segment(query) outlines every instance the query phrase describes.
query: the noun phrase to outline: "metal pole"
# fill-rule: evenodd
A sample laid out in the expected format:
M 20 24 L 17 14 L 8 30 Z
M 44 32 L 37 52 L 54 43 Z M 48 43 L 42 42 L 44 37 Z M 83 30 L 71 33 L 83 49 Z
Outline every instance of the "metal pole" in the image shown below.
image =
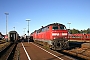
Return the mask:
M 29 35 L 29 20 L 28 22 L 28 37 Z
M 23 28 L 24 30 L 24 36 L 25 34 L 25 29 L 27 28 Z
M 9 13 L 5 13 L 6 17 L 6 38 L 7 36 L 7 15 L 9 15 Z M 7 38 L 6 39 L 8 42 Z
M 15 27 L 13 27 L 14 29 L 15 32 Z
M 28 32 L 27 30 L 28 34 L 28 44 L 29 42 L 29 21 L 32 21 L 30 19 L 26 19 L 27 22 L 28 20 Z
M 68 22 L 67 24 L 69 24 L 69 35 L 70 33 L 70 24 L 72 23 Z M 70 35 L 69 37 L 69 42 L 70 40 Z
M 70 23 L 66 23 L 69 24 L 69 33 L 70 31 L 70 24 L 72 23 L 68 22 Z
M 6 16 L 6 37 L 7 35 L 7 14 Z

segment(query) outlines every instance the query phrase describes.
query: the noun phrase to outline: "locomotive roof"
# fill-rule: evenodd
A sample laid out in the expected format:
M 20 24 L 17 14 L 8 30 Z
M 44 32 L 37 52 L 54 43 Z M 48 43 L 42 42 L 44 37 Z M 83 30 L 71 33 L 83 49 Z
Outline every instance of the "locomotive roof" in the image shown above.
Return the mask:
M 51 23 L 53 24 L 49 24 L 43 27 L 43 26 L 39 29 L 34 31 L 34 32 L 31 33 L 31 34 L 44 28 L 52 25 L 62 25 L 64 24 L 57 23 Z M 64 26 L 65 26 L 66 25 L 64 25 Z
M 8 33 L 18 33 L 15 31 L 11 31 Z
M 57 23 L 54 23 L 50 24 L 44 27 L 46 27 L 52 25 L 62 25 L 64 24 Z
M 53 24 L 48 24 L 48 25 L 40 28 L 40 29 L 53 25 L 62 25 L 64 24 L 57 23 L 51 23 Z M 64 25 L 64 26 L 65 26 L 66 25 Z M 39 29 L 38 28 L 38 30 L 39 30 Z

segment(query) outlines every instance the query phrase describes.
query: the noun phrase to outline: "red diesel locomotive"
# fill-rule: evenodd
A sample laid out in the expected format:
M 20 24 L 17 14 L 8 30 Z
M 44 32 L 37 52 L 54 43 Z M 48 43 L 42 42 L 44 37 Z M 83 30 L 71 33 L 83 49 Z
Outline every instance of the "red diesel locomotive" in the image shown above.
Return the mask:
M 68 37 L 68 31 L 65 26 L 65 25 L 58 23 L 54 23 L 50 24 L 44 27 L 42 26 L 43 27 L 39 29 L 34 31 L 35 32 L 32 32 L 30 36 L 32 36 L 34 41 L 37 42 L 41 43 L 40 42 L 44 43 L 44 45 L 46 45 L 54 50 L 62 50 L 68 48 L 69 48 Z

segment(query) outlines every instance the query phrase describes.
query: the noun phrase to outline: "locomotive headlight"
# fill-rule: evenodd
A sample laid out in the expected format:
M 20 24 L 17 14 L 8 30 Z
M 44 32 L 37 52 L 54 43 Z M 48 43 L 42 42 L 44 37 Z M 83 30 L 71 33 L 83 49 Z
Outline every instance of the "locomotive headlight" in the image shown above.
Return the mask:
M 54 39 L 56 39 L 55 36 Z

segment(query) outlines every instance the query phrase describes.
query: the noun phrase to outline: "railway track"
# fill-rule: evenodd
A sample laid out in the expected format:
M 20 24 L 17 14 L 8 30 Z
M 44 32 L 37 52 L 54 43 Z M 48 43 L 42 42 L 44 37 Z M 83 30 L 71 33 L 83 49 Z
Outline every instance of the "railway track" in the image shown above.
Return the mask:
M 49 49 L 49 48 L 37 43 L 34 43 L 44 48 L 45 49 L 50 50 L 59 54 L 61 54 L 70 58 L 76 60 L 86 60 L 86 59 L 81 57 L 77 55 L 74 55 L 66 52 L 69 52 L 69 50 L 65 50 L 59 51 L 61 50 L 55 51 L 51 49 Z M 70 49 L 78 47 L 81 47 L 80 46 L 80 44 L 77 45 L 77 43 L 75 47 L 72 46 Z M 79 45 L 79 46 L 78 46 L 78 45 Z
M 75 55 L 69 54 L 71 53 L 65 53 L 68 51 L 66 50 L 62 51 L 55 51 L 61 54 L 66 55 L 66 56 L 74 59 L 75 60 L 87 60 L 85 59 Z
M 65 55 L 70 56 L 78 60 L 90 60 L 90 54 L 88 54 L 90 51 L 90 47 L 89 49 L 90 44 L 89 43 L 79 42 L 71 42 L 70 44 L 70 48 L 66 50 L 58 51 L 56 52 L 61 53 Z
M 6 43 L 6 41 L 4 40 L 0 40 L 0 44 Z
M 12 60 L 14 55 L 14 54 L 17 44 L 11 43 L 9 46 L 4 49 L 0 51 L 0 60 Z

